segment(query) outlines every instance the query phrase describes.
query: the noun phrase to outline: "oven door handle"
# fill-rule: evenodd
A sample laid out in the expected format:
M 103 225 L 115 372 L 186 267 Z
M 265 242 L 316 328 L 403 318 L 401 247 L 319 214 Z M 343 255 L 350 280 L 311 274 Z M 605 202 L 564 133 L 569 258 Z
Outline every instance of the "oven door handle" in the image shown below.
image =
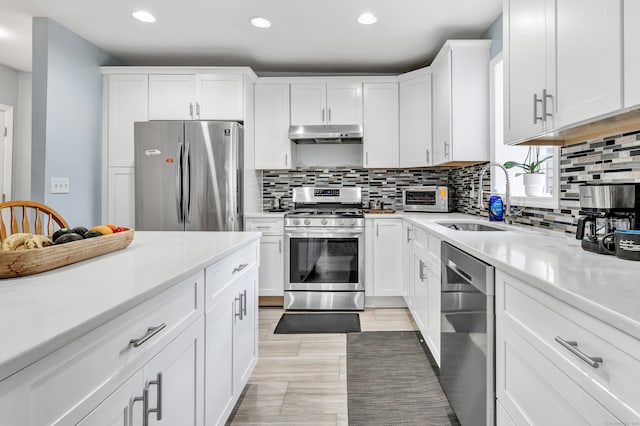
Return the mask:
M 288 238 L 341 238 L 349 237 L 360 238 L 364 237 L 364 231 L 343 230 L 329 229 L 324 229 L 321 231 L 308 231 L 310 230 L 302 231 L 285 231 L 285 236 Z

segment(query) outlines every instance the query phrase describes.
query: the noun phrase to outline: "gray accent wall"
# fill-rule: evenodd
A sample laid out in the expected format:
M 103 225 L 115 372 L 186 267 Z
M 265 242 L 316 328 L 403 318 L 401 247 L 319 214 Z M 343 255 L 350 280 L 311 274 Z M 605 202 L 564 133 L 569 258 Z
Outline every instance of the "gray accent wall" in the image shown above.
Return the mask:
M 490 50 L 490 56 L 492 59 L 497 55 L 503 50 L 503 16 L 501 13 L 488 29 L 484 33 L 481 38 L 486 39 L 492 39 L 492 44 Z
M 31 195 L 33 200 L 43 202 L 58 211 L 71 226 L 92 226 L 101 222 L 101 136 L 102 114 L 102 77 L 99 66 L 123 65 L 118 59 L 48 18 L 33 18 L 33 99 Z M 70 178 L 70 194 L 50 194 L 50 180 L 53 176 Z

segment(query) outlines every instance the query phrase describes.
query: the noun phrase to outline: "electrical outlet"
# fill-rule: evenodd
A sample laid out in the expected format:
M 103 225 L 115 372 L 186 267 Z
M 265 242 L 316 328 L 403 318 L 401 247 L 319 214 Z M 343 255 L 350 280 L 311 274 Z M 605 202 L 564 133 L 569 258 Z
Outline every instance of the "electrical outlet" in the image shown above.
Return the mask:
M 50 192 L 53 194 L 61 194 L 70 192 L 70 178 L 51 178 L 51 187 Z

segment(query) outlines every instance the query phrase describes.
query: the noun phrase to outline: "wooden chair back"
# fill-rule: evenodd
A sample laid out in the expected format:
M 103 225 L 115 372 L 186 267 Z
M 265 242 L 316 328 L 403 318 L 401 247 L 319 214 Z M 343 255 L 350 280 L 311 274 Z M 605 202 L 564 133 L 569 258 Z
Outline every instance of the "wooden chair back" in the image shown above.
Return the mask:
M 51 236 L 57 228 L 68 228 L 68 224 L 61 215 L 51 208 L 43 204 L 33 201 L 19 200 L 0 203 L 0 241 L 5 239 L 8 236 L 20 232 Z M 46 233 L 43 233 L 43 218 L 46 223 Z M 5 217 L 8 221 L 8 225 L 5 225 Z

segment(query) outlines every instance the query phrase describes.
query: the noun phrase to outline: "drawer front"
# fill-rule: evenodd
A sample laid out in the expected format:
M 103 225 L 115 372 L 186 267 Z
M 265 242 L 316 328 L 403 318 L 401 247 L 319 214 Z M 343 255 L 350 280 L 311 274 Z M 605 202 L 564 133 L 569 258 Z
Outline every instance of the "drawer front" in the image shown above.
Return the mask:
M 242 276 L 252 269 L 255 265 L 259 264 L 258 254 L 259 252 L 259 242 L 257 241 L 250 245 L 242 248 L 217 262 L 206 269 L 206 273 L 205 310 L 209 310 L 214 303 L 213 299 L 233 281 Z
M 525 336 L 548 357 L 601 402 L 626 422 L 636 422 L 640 420 L 640 393 L 636 390 L 640 379 L 640 342 L 625 334 L 535 289 L 508 276 L 500 274 L 499 278 L 504 276 L 504 319 Z M 591 357 L 600 357 L 604 360 L 595 369 L 568 348 L 556 340 L 557 338 L 578 343 L 576 349 Z
M 280 218 L 275 219 L 271 218 L 259 218 L 257 219 L 254 218 L 250 219 L 245 219 L 245 230 L 247 231 L 260 232 L 264 235 L 284 235 L 284 219 Z
M 507 326 L 503 326 L 496 341 L 497 353 L 496 391 L 498 402 L 508 415 L 508 417 L 498 411 L 499 425 L 510 423 L 505 419 L 509 419 L 518 425 L 591 425 L 621 424 L 618 419 L 594 398 L 539 352 L 519 334 Z
M 0 383 L 0 395 L 5 388 L 14 389 L 26 400 L 26 410 L 30 412 L 31 424 L 74 424 L 111 393 L 132 373 L 152 357 L 198 317 L 203 313 L 204 272 L 200 272 L 130 311 L 105 324 L 41 360 L 14 376 Z M 4 401 L 0 398 L 0 412 L 5 411 Z

